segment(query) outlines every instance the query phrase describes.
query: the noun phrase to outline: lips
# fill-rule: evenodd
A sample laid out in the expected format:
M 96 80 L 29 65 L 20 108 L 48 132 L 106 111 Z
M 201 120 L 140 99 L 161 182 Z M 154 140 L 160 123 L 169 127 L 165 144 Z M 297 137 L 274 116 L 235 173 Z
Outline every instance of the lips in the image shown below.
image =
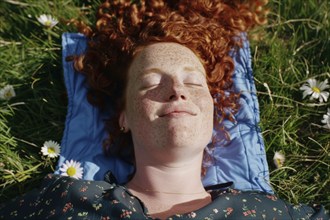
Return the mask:
M 195 111 L 190 108 L 186 107 L 168 107 L 170 108 L 165 108 L 165 110 L 161 112 L 160 117 L 173 116 L 179 116 L 190 115 L 194 116 L 197 115 Z

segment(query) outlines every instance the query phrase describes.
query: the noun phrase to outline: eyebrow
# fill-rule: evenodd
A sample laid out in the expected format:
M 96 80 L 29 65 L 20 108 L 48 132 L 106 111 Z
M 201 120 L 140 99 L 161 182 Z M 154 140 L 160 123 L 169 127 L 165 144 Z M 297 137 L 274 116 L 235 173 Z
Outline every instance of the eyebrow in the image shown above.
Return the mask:
M 197 66 L 191 67 L 192 66 L 187 66 L 183 68 L 185 71 L 192 72 L 199 72 L 204 75 L 206 75 L 206 74 L 205 70 L 203 68 L 204 71 L 201 71 L 200 68 L 196 67 Z
M 143 71 L 144 74 L 142 75 L 146 75 L 154 73 L 163 73 L 163 71 L 161 69 L 157 68 L 151 68 L 143 70 Z

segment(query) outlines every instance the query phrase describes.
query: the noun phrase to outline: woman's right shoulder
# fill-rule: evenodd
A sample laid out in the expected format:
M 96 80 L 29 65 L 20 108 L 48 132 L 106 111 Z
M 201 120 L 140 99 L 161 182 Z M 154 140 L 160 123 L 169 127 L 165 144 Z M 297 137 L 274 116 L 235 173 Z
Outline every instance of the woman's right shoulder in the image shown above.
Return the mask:
M 72 212 L 79 212 L 83 210 L 87 204 L 93 204 L 99 197 L 100 199 L 107 189 L 111 188 L 111 184 L 104 181 L 100 181 L 80 180 L 69 177 L 53 174 L 49 174 L 45 176 L 40 187 L 35 189 L 4 204 L 1 204 L 0 209 L 0 219 L 41 219 L 56 218 L 59 213 Z
M 42 183 L 42 187 L 46 187 L 47 188 L 52 189 L 52 191 L 57 191 L 58 189 L 73 190 L 79 187 L 87 186 L 93 188 L 103 189 L 108 188 L 112 185 L 111 184 L 105 181 L 87 180 L 78 179 L 66 176 L 62 176 L 57 174 L 49 174 L 44 177 L 44 179 Z

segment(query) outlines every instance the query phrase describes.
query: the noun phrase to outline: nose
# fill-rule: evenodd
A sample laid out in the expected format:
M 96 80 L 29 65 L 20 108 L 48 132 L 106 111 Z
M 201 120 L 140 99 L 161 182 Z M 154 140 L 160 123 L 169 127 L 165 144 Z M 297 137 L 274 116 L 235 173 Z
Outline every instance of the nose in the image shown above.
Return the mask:
M 180 99 L 185 101 L 186 99 L 187 101 L 188 96 L 187 92 L 184 87 L 184 86 L 177 83 L 173 83 L 172 88 L 170 90 L 168 97 L 168 101 L 173 101 L 180 100 Z

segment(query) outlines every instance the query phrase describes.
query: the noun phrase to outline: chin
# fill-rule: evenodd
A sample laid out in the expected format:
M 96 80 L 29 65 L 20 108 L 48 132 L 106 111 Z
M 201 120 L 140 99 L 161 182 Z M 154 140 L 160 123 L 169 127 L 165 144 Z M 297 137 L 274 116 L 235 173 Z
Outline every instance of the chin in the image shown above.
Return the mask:
M 188 143 L 192 144 L 197 143 L 201 144 L 205 146 L 209 143 L 212 137 L 213 126 L 200 126 L 201 127 L 203 128 L 199 129 L 198 130 L 199 125 L 197 127 L 195 122 L 194 124 L 186 125 L 181 124 L 172 126 L 168 129 L 166 136 L 168 136 L 168 140 L 173 140 L 173 142 L 182 143 Z
M 176 149 L 185 149 L 183 148 L 190 149 L 199 149 L 203 150 L 206 147 L 210 140 L 209 136 L 205 137 L 207 136 L 201 137 L 202 136 L 196 134 L 192 135 L 191 133 L 183 132 L 177 132 L 177 133 L 164 137 L 164 143 L 164 148 L 169 148 L 170 145 L 172 149 L 178 148 Z

